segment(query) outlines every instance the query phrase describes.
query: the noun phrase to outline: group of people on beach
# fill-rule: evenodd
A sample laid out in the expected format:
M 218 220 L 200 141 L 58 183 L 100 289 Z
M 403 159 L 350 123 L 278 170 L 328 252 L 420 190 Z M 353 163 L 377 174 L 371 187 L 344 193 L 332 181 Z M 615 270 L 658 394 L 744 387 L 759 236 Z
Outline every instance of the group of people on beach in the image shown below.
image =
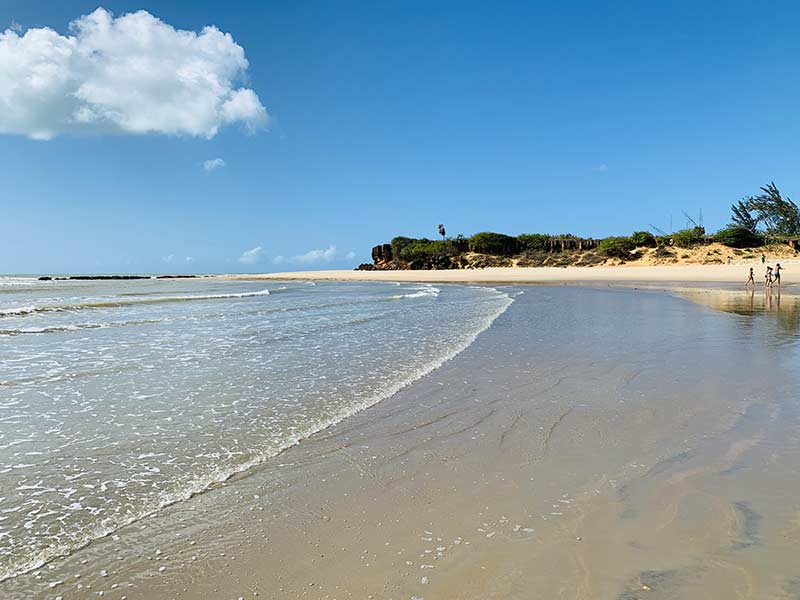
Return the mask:
M 771 266 L 766 266 L 765 279 L 765 289 L 771 288 L 774 286 L 780 287 L 781 283 L 781 272 L 782 268 L 780 263 L 776 263 L 775 269 Z M 755 287 L 754 272 L 753 266 L 749 271 L 749 275 L 745 285 L 751 285 Z M 765 261 L 765 257 L 762 256 L 762 265 Z

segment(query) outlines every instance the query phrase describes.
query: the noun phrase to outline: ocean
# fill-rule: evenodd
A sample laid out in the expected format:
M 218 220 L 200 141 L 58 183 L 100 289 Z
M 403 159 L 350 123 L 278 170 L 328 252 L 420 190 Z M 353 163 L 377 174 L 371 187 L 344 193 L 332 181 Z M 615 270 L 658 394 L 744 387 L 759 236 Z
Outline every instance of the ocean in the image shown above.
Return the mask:
M 264 462 L 307 437 L 377 403 L 435 369 L 464 349 L 512 303 L 508 293 L 489 287 L 374 283 L 248 282 L 206 278 L 172 280 L 100 281 L 39 281 L 35 278 L 1 277 L 0 282 L 0 581 L 28 572 L 215 485 Z

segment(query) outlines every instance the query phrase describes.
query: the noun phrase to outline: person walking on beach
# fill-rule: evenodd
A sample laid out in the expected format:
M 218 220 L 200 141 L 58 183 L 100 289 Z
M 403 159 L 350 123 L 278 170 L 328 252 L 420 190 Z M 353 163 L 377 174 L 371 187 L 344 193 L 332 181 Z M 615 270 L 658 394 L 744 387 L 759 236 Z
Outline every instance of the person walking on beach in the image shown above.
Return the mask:
M 774 284 L 775 284 L 780 287 L 781 281 L 781 277 L 780 272 L 782 268 L 780 264 L 781 263 L 776 263 L 776 266 L 774 272 Z
M 772 278 L 772 267 L 768 266 L 766 270 L 765 277 L 765 289 L 769 289 L 771 287 L 773 279 Z
M 749 271 L 749 275 L 745 285 L 747 286 L 752 284 L 754 288 L 755 287 L 754 276 L 754 270 L 752 266 Z
M 762 254 L 761 259 L 762 265 L 765 264 L 765 258 L 766 258 L 764 254 Z

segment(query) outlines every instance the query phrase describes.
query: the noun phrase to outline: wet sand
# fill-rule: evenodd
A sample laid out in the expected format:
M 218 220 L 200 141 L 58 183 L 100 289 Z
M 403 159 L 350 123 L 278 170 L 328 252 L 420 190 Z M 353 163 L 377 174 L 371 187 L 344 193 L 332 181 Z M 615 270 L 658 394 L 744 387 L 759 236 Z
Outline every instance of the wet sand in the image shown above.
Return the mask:
M 0 584 L 0 596 L 12 598 L 117 598 L 380 598 L 405 599 L 566 598 L 631 600 L 637 598 L 800 598 L 800 476 L 797 332 L 767 310 L 740 315 L 738 300 L 711 308 L 658 292 L 564 287 L 513 288 L 515 303 L 461 355 L 392 398 L 309 439 L 256 470 L 132 526 L 30 576 Z

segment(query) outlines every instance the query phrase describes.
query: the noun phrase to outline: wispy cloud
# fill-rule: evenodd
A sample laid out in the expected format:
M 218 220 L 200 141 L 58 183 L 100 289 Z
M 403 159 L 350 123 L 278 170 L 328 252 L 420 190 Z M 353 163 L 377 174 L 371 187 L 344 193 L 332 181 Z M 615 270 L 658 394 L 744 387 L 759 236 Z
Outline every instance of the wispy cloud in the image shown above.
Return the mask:
M 323 250 L 311 250 L 301 255 L 294 257 L 294 261 L 300 264 L 310 264 L 328 262 L 332 262 L 336 257 L 336 247 L 334 244 Z
M 338 252 L 336 245 L 330 245 L 324 249 L 313 249 L 303 254 L 289 257 L 281 255 L 275 256 L 272 262 L 277 265 L 284 264 L 295 264 L 306 265 L 330 263 L 334 261 L 343 259 L 352 260 L 356 257 L 355 252 L 350 251 L 343 255 Z
M 239 256 L 238 260 L 241 264 L 250 265 L 254 264 L 259 261 L 263 254 L 263 249 L 260 245 L 251 249 L 245 251 Z
M 170 254 L 161 258 L 162 262 L 169 264 L 173 262 L 175 257 L 174 254 Z
M 221 158 L 215 158 L 204 161 L 203 167 L 206 172 L 210 172 L 215 170 L 226 166 L 225 161 Z
M 194 262 L 194 258 L 190 256 L 188 256 L 185 258 L 185 262 L 188 263 L 192 263 Z
M 589 168 L 588 170 L 589 172 L 598 173 L 602 173 L 607 172 L 609 168 L 608 168 L 607 164 L 603 163 Z

